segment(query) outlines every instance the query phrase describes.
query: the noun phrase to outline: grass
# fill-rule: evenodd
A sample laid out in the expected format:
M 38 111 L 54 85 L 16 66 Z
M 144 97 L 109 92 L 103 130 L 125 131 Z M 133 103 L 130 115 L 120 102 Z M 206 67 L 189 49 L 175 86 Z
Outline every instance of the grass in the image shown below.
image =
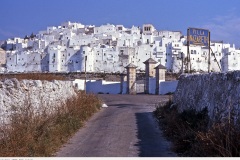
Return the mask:
M 47 81 L 56 80 L 67 80 L 67 77 L 63 77 L 65 76 L 59 74 L 59 75 L 52 73 L 22 73 L 20 74 L 0 74 L 0 80 L 3 79 L 7 78 L 7 79 L 11 78 L 15 78 L 19 80 L 27 79 L 36 80 L 49 80 Z
M 174 106 L 171 100 L 165 104 L 159 105 L 156 109 L 154 113 L 158 120 L 161 127 L 163 128 L 164 134 L 167 138 L 173 142 L 173 146 L 172 149 L 180 156 L 188 156 L 201 157 L 240 157 L 240 123 L 235 123 L 234 125 L 232 121 L 211 123 L 208 116 L 208 112 L 206 108 L 199 112 L 193 109 L 186 110 L 181 113 L 177 112 L 177 106 Z
M 96 112 L 100 109 L 101 103 L 97 97 L 93 95 L 89 95 L 79 92 L 75 98 L 69 99 L 66 103 L 60 107 L 52 114 L 48 114 L 46 110 L 40 113 L 36 114 L 32 110 L 33 106 L 30 104 L 23 108 L 21 108 L 11 114 L 11 123 L 0 128 L 0 135 L 2 135 L 0 142 L 0 157 L 41 157 L 52 156 L 60 147 L 63 144 L 80 128 L 85 124 L 83 123 Z

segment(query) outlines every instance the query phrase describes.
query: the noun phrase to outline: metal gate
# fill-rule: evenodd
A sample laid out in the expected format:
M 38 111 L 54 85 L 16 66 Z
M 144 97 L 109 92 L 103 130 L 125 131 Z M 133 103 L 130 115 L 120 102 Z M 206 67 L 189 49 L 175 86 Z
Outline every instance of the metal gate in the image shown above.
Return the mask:
M 139 94 L 144 94 L 145 92 L 145 74 L 141 73 L 137 73 L 136 76 L 136 93 Z

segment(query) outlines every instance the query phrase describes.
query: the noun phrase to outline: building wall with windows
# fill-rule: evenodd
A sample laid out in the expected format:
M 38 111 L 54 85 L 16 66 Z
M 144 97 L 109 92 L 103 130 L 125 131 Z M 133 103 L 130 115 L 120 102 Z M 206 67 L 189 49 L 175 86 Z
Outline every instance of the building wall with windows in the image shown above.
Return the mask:
M 80 23 L 64 22 L 59 26 L 47 27 L 46 31 L 41 31 L 33 37 L 27 37 L 26 39 L 16 38 L 6 40 L 5 44 L 6 52 L 6 67 L 8 72 L 47 72 L 85 72 L 85 60 L 87 57 L 86 64 L 86 72 L 103 72 L 112 73 L 123 72 L 128 64 L 132 63 L 137 66 L 137 71 L 143 71 L 146 66 L 142 63 L 151 57 L 160 64 L 164 65 L 168 71 L 176 72 L 180 72 L 187 69 L 187 54 L 186 37 L 179 31 L 167 31 L 163 30 L 157 31 L 152 24 L 143 24 L 142 28 L 133 26 L 130 28 L 126 28 L 122 25 L 114 25 L 110 24 L 102 25 L 97 27 L 84 25 Z M 239 50 L 229 44 L 221 42 L 211 42 L 211 49 L 210 56 L 211 60 L 210 71 L 221 71 L 236 70 L 240 69 L 240 65 L 238 61 L 240 55 Z M 209 52 L 208 48 L 197 46 L 189 46 L 190 61 L 189 62 L 191 71 L 202 72 L 208 71 L 208 58 Z
M 4 67 L 6 64 L 6 51 L 1 48 L 0 49 L 0 67 Z

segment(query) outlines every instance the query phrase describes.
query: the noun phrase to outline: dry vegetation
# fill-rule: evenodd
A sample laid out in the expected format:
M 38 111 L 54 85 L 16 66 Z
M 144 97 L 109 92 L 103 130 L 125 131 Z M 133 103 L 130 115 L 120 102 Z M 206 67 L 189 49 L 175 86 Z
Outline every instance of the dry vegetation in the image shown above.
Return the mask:
M 30 157 L 43 156 L 52 156 L 60 146 L 68 140 L 79 128 L 83 126 L 84 122 L 97 111 L 100 109 L 101 103 L 97 97 L 93 95 L 89 95 L 82 93 L 78 93 L 77 97 L 68 100 L 65 105 L 63 105 L 53 114 L 49 114 L 44 111 L 38 115 L 31 113 L 31 103 L 24 108 L 20 108 L 19 112 L 13 112 L 11 115 L 11 122 L 7 127 L 6 125 L 0 128 L 0 157 L 25 157 L 32 156 Z
M 49 80 L 47 81 L 56 80 L 67 80 L 67 78 L 62 75 L 59 74 L 59 75 L 52 73 L 22 73 L 20 74 L 1 74 L 0 76 L 0 80 L 3 79 L 7 78 L 7 79 L 11 78 L 15 78 L 19 80 L 25 79 L 38 80 Z
M 183 156 L 206 157 L 240 157 L 240 122 L 233 124 L 233 121 L 227 121 L 226 123 L 220 122 L 216 122 L 212 124 L 209 123 L 208 111 L 204 108 L 201 112 L 197 112 L 194 110 L 187 110 L 179 114 L 175 106 L 173 106 L 171 100 L 167 104 L 163 105 L 159 105 L 154 113 L 158 119 L 160 125 L 163 129 L 165 134 L 173 143 L 173 150 L 179 154 L 179 156 Z

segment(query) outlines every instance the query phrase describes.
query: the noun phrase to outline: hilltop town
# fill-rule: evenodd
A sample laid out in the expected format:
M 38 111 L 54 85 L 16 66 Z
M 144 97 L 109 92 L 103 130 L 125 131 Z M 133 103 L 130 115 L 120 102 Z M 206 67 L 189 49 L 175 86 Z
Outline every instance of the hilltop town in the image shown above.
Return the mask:
M 127 28 L 122 25 L 117 25 L 107 24 L 99 26 L 88 25 L 84 25 L 80 23 L 65 22 L 58 26 L 47 27 L 47 29 L 23 38 L 15 38 L 6 40 L 2 45 L 3 50 L 0 51 L 2 71 L 9 72 L 81 72 L 104 73 L 122 73 L 127 65 L 131 63 L 137 66 L 137 71 L 140 72 L 144 71 L 145 66 L 143 62 L 150 58 L 166 67 L 168 72 L 178 73 L 186 70 L 187 56 L 187 38 L 179 31 L 156 30 L 152 24 L 145 24 L 141 27 L 132 26 L 131 28 Z M 231 45 L 222 41 L 211 41 L 211 63 L 210 70 L 214 72 L 223 71 L 223 72 L 240 69 L 240 65 L 237 60 L 240 58 L 240 50 L 235 48 L 235 44 Z M 208 72 L 208 59 L 209 49 L 205 47 L 192 45 L 189 49 L 190 57 L 191 71 L 200 72 Z

